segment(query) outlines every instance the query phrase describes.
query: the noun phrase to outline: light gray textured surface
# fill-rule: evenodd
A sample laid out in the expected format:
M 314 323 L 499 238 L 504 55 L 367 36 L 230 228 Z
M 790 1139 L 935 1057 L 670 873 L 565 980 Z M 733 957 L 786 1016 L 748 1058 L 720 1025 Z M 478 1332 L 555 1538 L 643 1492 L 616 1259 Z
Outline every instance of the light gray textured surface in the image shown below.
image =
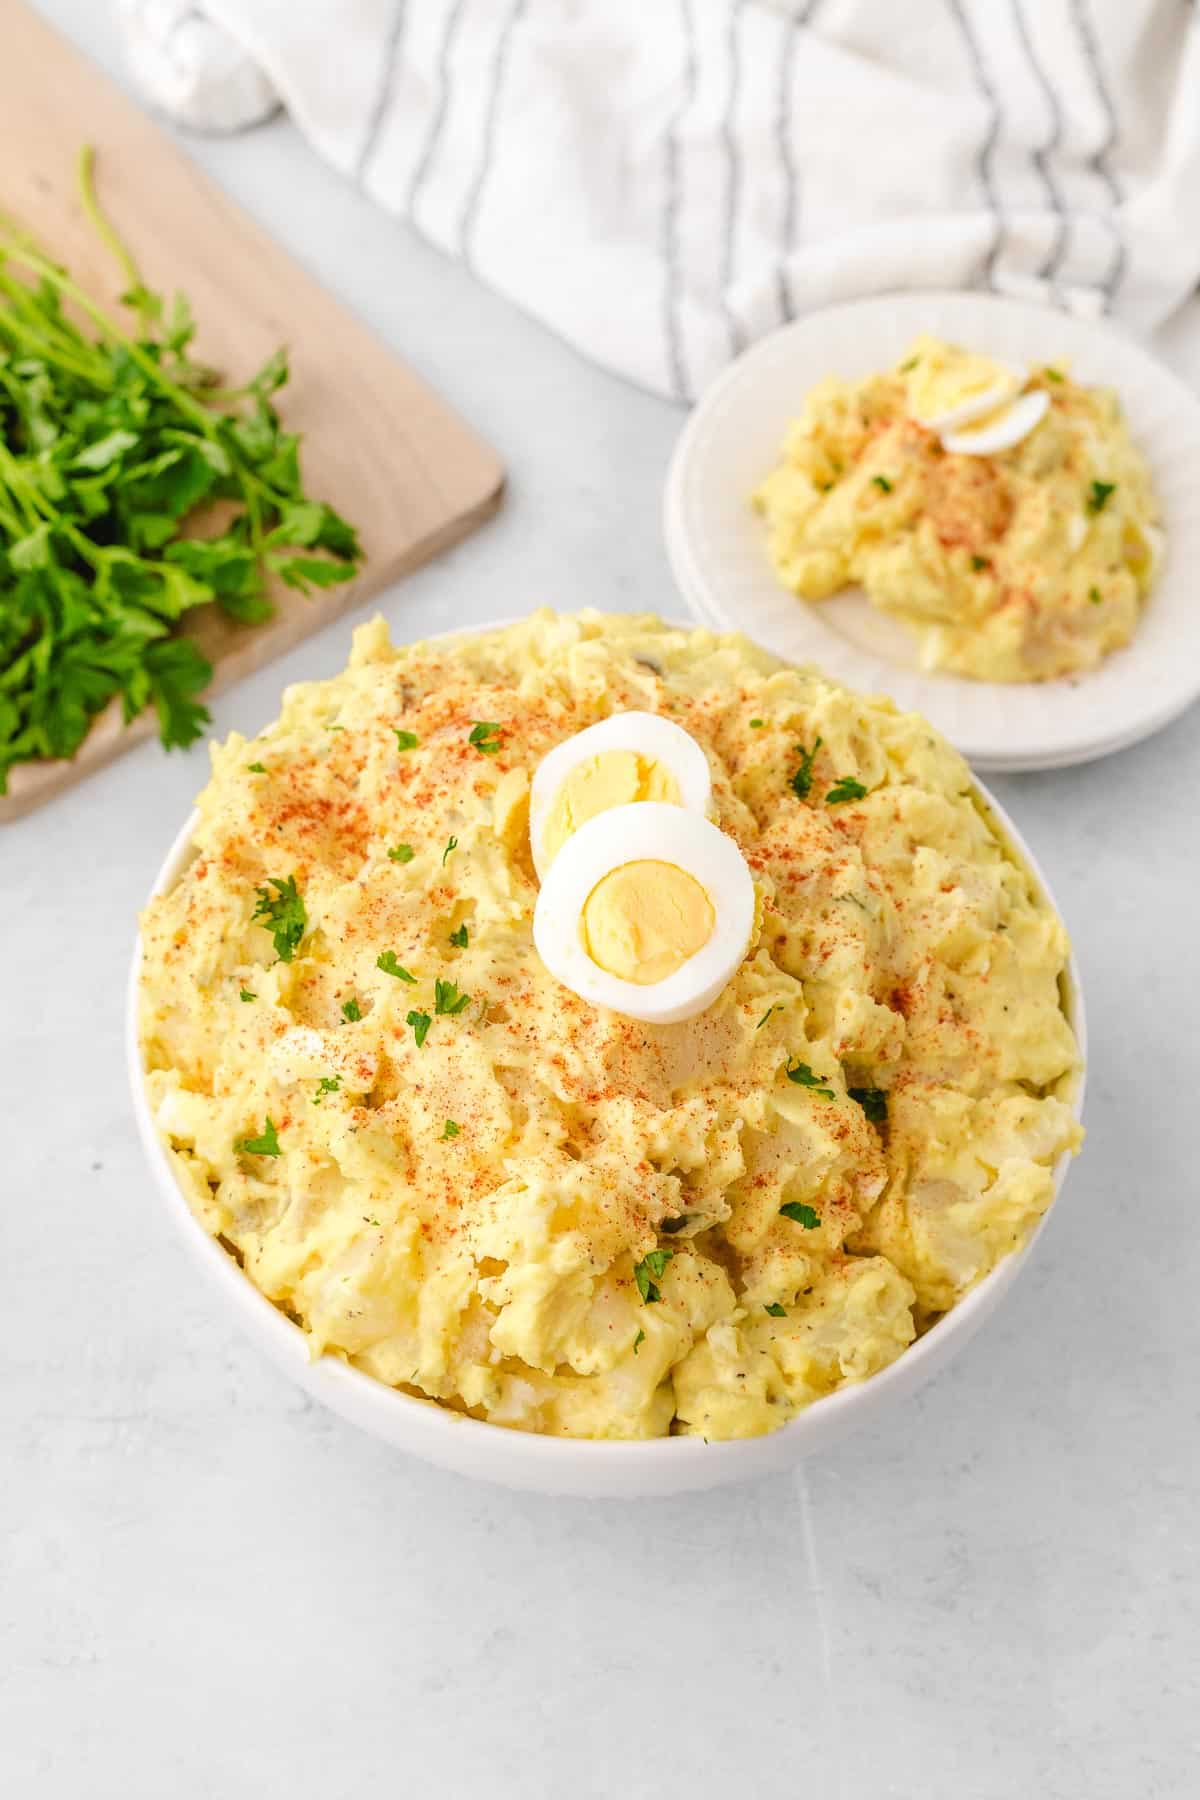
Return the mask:
M 422 1468 L 316 1411 L 239 1340 L 159 1216 L 128 1115 L 121 1045 L 121 1001 L 136 908 L 205 771 L 203 751 L 167 758 L 147 745 L 0 836 L 4 1143 L 0 1214 L 0 1791 L 16 1800 L 356 1799 L 377 1793 L 641 1800 L 742 1790 L 760 1799 L 1165 1800 L 1195 1792 L 1200 1761 L 1200 1323 L 1195 1134 L 1200 1077 L 1196 924 L 1199 709 L 1150 744 L 1084 770 L 995 782 L 1047 869 L 1074 931 L 1088 989 L 1093 1046 L 1088 1145 L 1026 1279 L 957 1367 L 880 1429 L 788 1478 L 671 1502 L 586 1504 L 509 1495 Z M 590 368 L 378 215 L 319 166 L 282 122 L 241 141 L 191 146 L 209 170 L 454 399 L 510 460 L 511 498 L 497 523 L 384 600 L 397 634 L 410 635 L 551 604 L 672 607 L 658 533 L 659 486 L 679 416 Z M 343 622 L 218 701 L 217 729 L 254 728 L 273 715 L 282 683 L 340 668 L 350 632 Z M 43 6 L 103 61 L 116 60 L 103 9 L 60 0 Z

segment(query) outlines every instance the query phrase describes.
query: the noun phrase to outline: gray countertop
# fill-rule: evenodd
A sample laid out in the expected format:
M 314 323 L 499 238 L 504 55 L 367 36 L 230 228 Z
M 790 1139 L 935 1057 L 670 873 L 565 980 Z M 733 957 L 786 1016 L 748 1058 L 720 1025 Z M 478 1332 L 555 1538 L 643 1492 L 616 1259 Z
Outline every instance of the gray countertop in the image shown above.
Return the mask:
M 1022 1282 L 958 1364 L 884 1423 L 786 1477 L 673 1501 L 590 1504 L 507 1494 L 410 1462 L 311 1405 L 244 1342 L 162 1219 L 135 1137 L 122 1062 L 122 999 L 137 907 L 206 770 L 205 750 L 167 757 L 145 745 L 0 836 L 4 1138 L 0 1243 L 0 1789 L 15 1800 L 238 1800 L 245 1794 L 348 1800 L 377 1793 L 641 1800 L 686 1794 L 954 1800 L 1155 1800 L 1196 1791 L 1200 1722 L 1200 1238 L 1193 1130 L 1198 1110 L 1197 803 L 1200 708 L 1147 744 L 1081 770 L 994 781 L 1044 865 L 1072 928 L 1088 994 L 1093 1053 L 1085 1151 Z M 496 522 L 382 599 L 396 635 L 410 637 L 535 606 L 676 609 L 658 533 L 659 490 L 680 414 L 595 370 L 368 205 L 279 121 L 240 140 L 190 143 L 203 166 L 452 399 L 508 460 L 511 493 Z M 254 729 L 274 715 L 283 684 L 340 669 L 357 612 L 216 702 L 216 730 Z M 119 62 L 106 7 L 44 0 L 43 9 L 109 67 Z

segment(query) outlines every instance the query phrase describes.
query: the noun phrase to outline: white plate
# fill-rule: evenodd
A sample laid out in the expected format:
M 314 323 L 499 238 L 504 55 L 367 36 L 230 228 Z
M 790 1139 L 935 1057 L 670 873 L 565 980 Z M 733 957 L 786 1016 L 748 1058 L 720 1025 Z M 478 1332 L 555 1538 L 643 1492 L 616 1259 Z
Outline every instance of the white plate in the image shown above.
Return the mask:
M 1067 766 L 1124 748 L 1166 725 L 1200 694 L 1200 609 L 1194 592 L 1200 561 L 1200 401 L 1141 347 L 1099 325 L 1038 307 L 975 293 L 902 293 L 849 303 L 807 316 L 761 341 L 710 387 L 681 433 L 666 484 L 664 522 L 667 550 L 680 590 L 699 618 L 720 629 L 743 631 L 788 661 L 815 662 L 831 676 L 925 714 L 978 767 L 1010 771 Z M 1165 560 L 1134 641 L 1087 674 L 1043 683 L 985 683 L 917 667 L 914 641 L 902 625 L 873 609 L 859 591 L 814 604 L 779 587 L 767 559 L 763 521 L 750 509 L 749 495 L 776 462 L 786 429 L 810 387 L 829 373 L 853 379 L 893 364 L 922 331 L 1016 362 L 1067 362 L 1076 379 L 1116 389 L 1136 440 L 1150 460 L 1167 532 Z

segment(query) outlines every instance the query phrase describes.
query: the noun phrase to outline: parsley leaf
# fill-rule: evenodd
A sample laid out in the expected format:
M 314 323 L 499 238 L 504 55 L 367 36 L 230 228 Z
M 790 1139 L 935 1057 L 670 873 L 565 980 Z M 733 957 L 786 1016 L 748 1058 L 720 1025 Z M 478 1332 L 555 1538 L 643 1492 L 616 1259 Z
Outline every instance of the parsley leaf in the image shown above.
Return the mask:
M 813 783 L 813 767 L 816 755 L 822 744 L 822 738 L 818 736 L 810 750 L 799 744 L 794 747 L 801 760 L 798 768 L 792 777 L 790 785 L 794 794 L 801 800 L 807 799 Z
M 768 1315 L 777 1318 L 782 1318 L 787 1316 L 786 1310 L 782 1304 L 775 1302 L 765 1304 L 765 1310 Z
M 405 844 L 400 844 L 388 849 L 387 855 L 390 860 L 402 864 L 407 864 L 413 860 L 415 852 L 411 845 Z
M 898 366 L 898 373 L 907 373 L 917 366 L 920 360 L 919 356 L 912 356 Z
M 240 999 L 244 1002 L 250 1002 L 256 1000 L 257 995 L 243 986 L 240 991 Z
M 876 486 L 884 493 L 889 493 L 893 491 L 893 484 L 891 480 L 882 474 L 876 474 L 871 478 L 872 484 Z
M 1091 484 L 1090 491 L 1086 504 L 1088 512 L 1094 515 L 1100 513 L 1105 507 L 1112 494 L 1116 491 L 1116 484 L 1093 480 Z
M 881 1123 L 886 1122 L 888 1115 L 886 1091 L 878 1088 L 849 1087 L 849 1096 L 861 1106 L 867 1119 L 873 1123 Z
M 971 567 L 973 571 L 978 572 L 985 569 L 989 566 L 987 557 L 977 555 L 972 555 L 970 559 Z
M 464 949 L 468 947 L 469 940 L 467 927 L 464 922 L 455 930 L 450 933 L 449 940 L 451 945 L 457 948 Z
M 808 1230 L 816 1229 L 821 1225 L 820 1217 L 812 1207 L 806 1204 L 797 1202 L 789 1202 L 782 1205 L 779 1210 L 781 1215 L 801 1225 Z
M 807 1063 L 798 1060 L 787 1063 L 785 1070 L 786 1078 L 795 1084 L 812 1090 L 822 1097 L 829 1099 L 836 1099 L 835 1091 L 827 1085 L 829 1078 L 822 1075 L 816 1075 Z
M 325 1094 L 339 1092 L 341 1085 L 341 1080 L 340 1076 L 321 1078 L 313 1098 L 313 1105 L 320 1105 Z
M 781 1009 L 781 1003 L 773 1003 L 762 1016 L 755 1027 L 756 1031 L 762 1029 L 774 1012 Z
M 419 737 L 411 731 L 393 728 L 397 742 L 397 749 L 402 752 L 418 747 L 419 743 Z
M 413 1030 L 416 1045 L 419 1049 L 424 1045 L 432 1020 L 428 1013 L 410 1009 L 405 1021 Z
M 265 765 L 261 761 L 257 761 L 246 766 L 248 772 L 259 774 L 267 772 Z
M 638 1354 L 641 1345 L 645 1340 L 645 1330 L 639 1329 L 633 1343 L 633 1354 Z
M 650 1252 L 634 1266 L 634 1276 L 642 1300 L 648 1304 L 661 1301 L 661 1292 L 656 1284 L 662 1277 L 667 1263 L 675 1254 L 672 1249 L 660 1248 Z
M 375 966 L 383 972 L 408 984 L 415 984 L 417 978 L 399 963 L 393 950 L 387 949 L 379 955 Z
M 290 963 L 303 937 L 308 921 L 305 907 L 293 874 L 284 880 L 268 877 L 266 884 L 256 890 L 257 906 L 252 918 L 271 931 L 277 956 L 285 963 Z M 275 889 L 274 897 L 269 891 Z
M 442 855 L 442 866 L 445 866 L 449 857 L 458 847 L 458 840 L 456 836 L 450 836 L 447 842 Z
M 443 1131 L 441 1135 L 443 1140 L 454 1139 L 460 1135 L 460 1127 L 453 1119 L 446 1119 Z
M 749 720 L 749 728 L 754 729 L 758 729 L 763 728 L 765 722 L 762 718 L 756 717 Z
M 844 776 L 837 779 L 836 783 L 825 796 L 826 804 L 833 805 L 840 804 L 860 799 L 867 795 L 868 789 L 853 777 Z
M 266 1119 L 264 1133 L 259 1137 L 248 1137 L 235 1143 L 235 1150 L 245 1154 L 277 1157 L 282 1153 L 274 1124 L 268 1115 Z
M 1048 366 L 1043 369 L 1044 376 L 1049 380 L 1060 383 L 1065 381 L 1065 376 L 1060 370 Z
M 341 1009 L 344 1017 L 348 1022 L 358 1022 L 362 1017 L 361 1007 L 357 999 L 353 997 L 343 1004 Z
M 453 1016 L 462 1013 L 470 1002 L 471 996 L 467 993 L 460 991 L 456 982 L 439 979 L 435 980 L 435 1014 Z
M 1092 585 L 1089 590 L 1089 600 L 1094 605 L 1100 605 L 1102 602 L 1102 596 L 1098 587 Z
M 497 722 L 478 722 L 473 725 L 467 741 L 484 755 L 495 755 L 501 747 L 501 728 Z

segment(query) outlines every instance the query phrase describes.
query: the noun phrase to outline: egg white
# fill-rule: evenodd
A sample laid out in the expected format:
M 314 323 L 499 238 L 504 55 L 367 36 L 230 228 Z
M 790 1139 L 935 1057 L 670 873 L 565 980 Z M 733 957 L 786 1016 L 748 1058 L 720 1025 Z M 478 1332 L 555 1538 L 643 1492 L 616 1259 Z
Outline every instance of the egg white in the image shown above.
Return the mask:
M 1006 408 L 991 425 L 975 429 L 942 432 L 941 441 L 946 451 L 955 454 L 993 455 L 1012 448 L 1031 432 L 1042 419 L 1049 407 L 1049 397 L 1043 390 L 1023 395 Z
M 535 947 L 549 971 L 582 999 L 621 1014 L 655 1024 L 679 1023 L 704 1011 L 720 994 L 746 955 L 755 922 L 755 890 L 749 869 L 734 840 L 699 812 L 660 802 L 638 802 L 613 808 L 587 821 L 561 848 L 543 882 L 535 911 L 533 929 Z M 645 859 L 668 863 L 690 874 L 704 889 L 715 912 L 714 929 L 707 943 L 666 979 L 646 985 L 625 981 L 598 967 L 583 945 L 581 923 L 585 903 L 600 880 L 616 868 Z
M 927 417 L 918 417 L 918 423 L 933 431 L 940 433 L 955 430 L 997 409 L 1016 395 L 1027 378 L 1027 371 L 1016 365 L 997 363 L 1005 372 L 1005 377 L 937 414 Z
M 534 774 L 530 796 L 530 841 L 534 863 L 540 879 L 544 879 L 548 860 L 542 845 L 547 821 L 562 785 L 578 764 L 604 752 L 627 751 L 655 760 L 670 771 L 679 791 L 681 808 L 705 815 L 711 802 L 711 775 L 706 755 L 694 738 L 675 723 L 658 715 L 637 711 L 617 713 L 561 742 L 543 758 Z

